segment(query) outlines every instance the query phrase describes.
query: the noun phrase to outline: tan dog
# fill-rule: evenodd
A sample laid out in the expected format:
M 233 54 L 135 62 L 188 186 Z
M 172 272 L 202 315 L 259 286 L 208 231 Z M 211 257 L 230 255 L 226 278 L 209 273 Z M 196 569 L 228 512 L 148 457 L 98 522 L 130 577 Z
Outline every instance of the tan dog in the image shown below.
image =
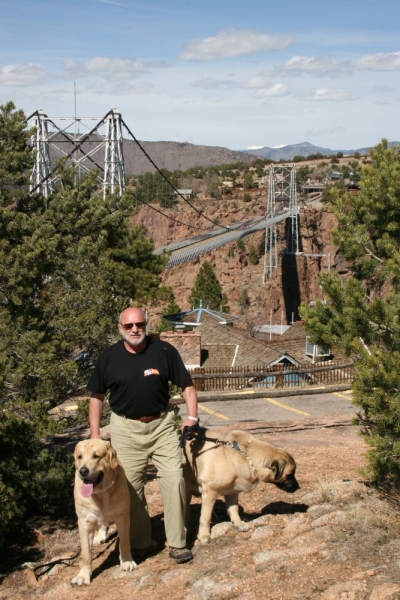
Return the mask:
M 93 544 L 105 541 L 109 524 L 115 522 L 119 536 L 120 566 L 123 571 L 132 571 L 138 567 L 132 559 L 130 547 L 130 503 L 128 486 L 125 473 L 117 458 L 116 451 L 111 447 L 110 443 L 99 439 L 90 439 L 77 443 L 74 454 L 76 471 L 74 490 L 75 508 L 77 515 L 81 546 L 81 567 L 79 573 L 71 580 L 72 584 L 80 585 L 84 584 L 89 585 L 92 571 L 92 563 L 91 552 Z M 93 535 L 99 530 L 97 536 Z
M 287 492 L 292 493 L 300 488 L 295 476 L 296 465 L 292 456 L 284 450 L 257 439 L 245 431 L 237 430 L 229 431 L 200 429 L 194 439 L 186 441 L 185 450 L 187 461 L 183 468 L 186 486 L 186 507 L 189 515 L 191 495 L 201 495 L 202 502 L 198 538 L 201 543 L 207 543 L 210 538 L 210 529 L 213 507 L 218 496 L 224 495 L 228 513 L 233 526 L 242 532 L 248 529 L 248 525 L 240 519 L 238 501 L 239 493 L 252 491 L 260 482 L 272 483 Z

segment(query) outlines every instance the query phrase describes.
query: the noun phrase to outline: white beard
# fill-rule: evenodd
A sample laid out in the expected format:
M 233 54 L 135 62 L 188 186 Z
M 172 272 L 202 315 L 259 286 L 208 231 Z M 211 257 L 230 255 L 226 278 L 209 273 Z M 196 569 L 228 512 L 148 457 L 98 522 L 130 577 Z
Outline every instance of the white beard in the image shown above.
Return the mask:
M 134 335 L 128 333 L 123 330 L 120 331 L 121 335 L 124 340 L 131 348 L 135 349 L 141 345 L 145 339 L 146 335 L 144 330 L 139 334 Z

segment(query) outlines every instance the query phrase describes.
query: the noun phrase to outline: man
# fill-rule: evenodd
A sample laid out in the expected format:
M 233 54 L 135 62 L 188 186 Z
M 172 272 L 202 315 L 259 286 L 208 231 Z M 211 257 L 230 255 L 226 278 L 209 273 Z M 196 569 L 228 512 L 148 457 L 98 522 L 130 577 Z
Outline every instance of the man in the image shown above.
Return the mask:
M 181 456 L 173 409 L 169 405 L 169 381 L 182 388 L 188 414 L 181 427 L 196 428 L 199 422 L 197 408 L 197 394 L 190 376 L 177 350 L 171 344 L 146 336 L 146 317 L 141 309 L 129 307 L 120 314 L 118 328 L 123 339 L 103 351 L 91 375 L 87 386 L 91 393 L 89 413 L 91 438 L 100 438 L 100 424 L 106 391 L 110 392 L 111 419 L 110 424 L 111 441 L 125 470 L 129 484 L 131 501 L 131 541 L 132 553 L 140 559 L 153 552 L 157 545 L 151 540 L 151 526 L 144 489 L 148 461 L 150 457 L 157 469 L 157 475 L 164 505 L 164 521 L 170 556 L 180 564 L 193 559 L 193 554 L 187 547 L 184 523 L 185 499 L 185 486 L 182 473 Z

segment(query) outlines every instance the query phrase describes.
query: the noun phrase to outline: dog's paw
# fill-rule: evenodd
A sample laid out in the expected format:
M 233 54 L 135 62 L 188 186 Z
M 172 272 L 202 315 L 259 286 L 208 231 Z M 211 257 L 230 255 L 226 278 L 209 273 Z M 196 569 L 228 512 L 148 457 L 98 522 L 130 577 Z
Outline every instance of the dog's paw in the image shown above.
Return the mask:
M 210 541 L 210 535 L 200 535 L 202 536 L 198 536 L 197 540 L 201 545 L 205 545 L 209 543 Z
M 138 568 L 137 564 L 132 560 L 128 560 L 122 561 L 121 559 L 120 565 L 120 569 L 123 571 L 132 571 Z
M 95 535 L 93 539 L 93 545 L 99 545 L 106 542 L 108 539 L 108 527 L 106 526 L 101 526 Z
M 71 581 L 71 584 L 80 586 L 83 585 L 90 585 L 91 581 L 90 580 L 90 575 L 81 575 L 79 572 L 78 575 L 74 577 Z

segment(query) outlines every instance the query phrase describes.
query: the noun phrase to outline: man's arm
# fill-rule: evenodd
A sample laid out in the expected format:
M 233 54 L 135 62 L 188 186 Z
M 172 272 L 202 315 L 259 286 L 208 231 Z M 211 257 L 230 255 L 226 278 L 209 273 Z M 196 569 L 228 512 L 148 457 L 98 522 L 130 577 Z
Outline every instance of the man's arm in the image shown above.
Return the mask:
M 183 386 L 183 395 L 186 404 L 188 415 L 194 417 L 198 417 L 198 404 L 197 393 L 195 388 L 193 384 L 189 385 Z M 196 421 L 187 418 L 182 424 L 182 431 L 185 426 L 191 427 L 196 424 Z
M 103 403 L 105 396 L 105 394 L 92 393 L 90 398 L 89 411 L 89 421 L 91 438 L 100 438 L 100 426 L 103 410 Z

